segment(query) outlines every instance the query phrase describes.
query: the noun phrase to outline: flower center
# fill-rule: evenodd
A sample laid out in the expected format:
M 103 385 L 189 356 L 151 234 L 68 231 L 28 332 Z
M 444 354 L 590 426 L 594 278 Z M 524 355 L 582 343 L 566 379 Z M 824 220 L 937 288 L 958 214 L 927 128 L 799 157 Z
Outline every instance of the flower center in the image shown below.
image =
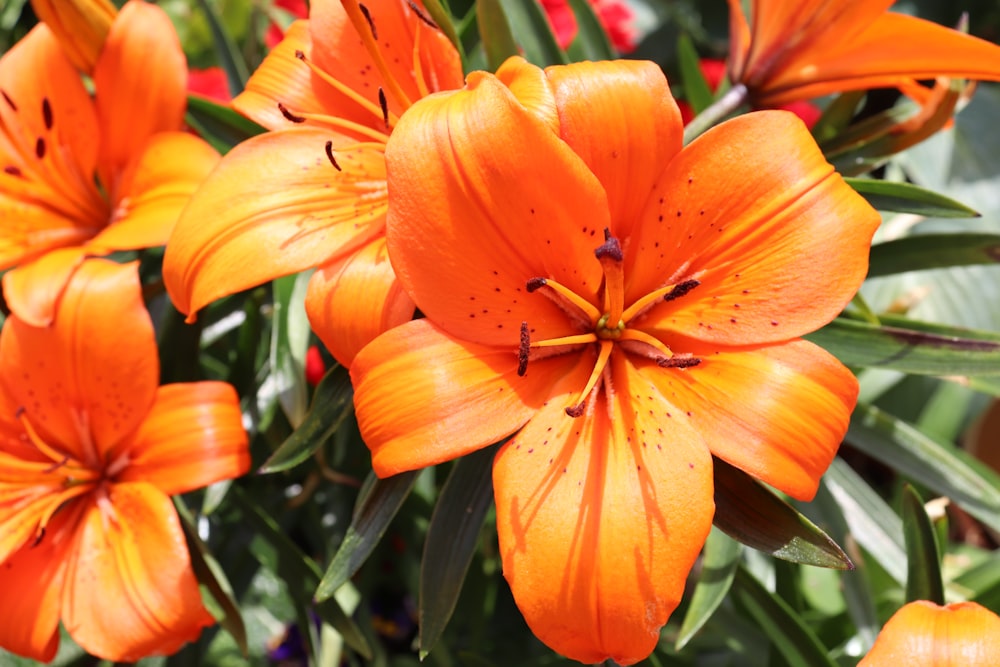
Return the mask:
M 527 292 L 532 293 L 538 291 L 551 299 L 577 323 L 580 333 L 531 342 L 527 322 L 521 322 L 518 374 L 525 375 L 530 358 L 571 352 L 588 345 L 596 345 L 597 356 L 594 368 L 584 388 L 573 405 L 566 408 L 567 415 L 580 417 L 596 396 L 599 388 L 608 379 L 610 355 L 616 350 L 649 358 L 664 368 L 685 369 L 698 365 L 701 360 L 690 355 L 676 354 L 661 340 L 629 324 L 656 304 L 679 299 L 701 284 L 697 280 L 691 279 L 662 286 L 638 299 L 626 308 L 624 282 L 623 255 L 619 241 L 605 229 L 605 243 L 595 250 L 595 256 L 601 264 L 604 274 L 603 305 L 601 309 L 556 281 L 539 277 L 527 281 Z

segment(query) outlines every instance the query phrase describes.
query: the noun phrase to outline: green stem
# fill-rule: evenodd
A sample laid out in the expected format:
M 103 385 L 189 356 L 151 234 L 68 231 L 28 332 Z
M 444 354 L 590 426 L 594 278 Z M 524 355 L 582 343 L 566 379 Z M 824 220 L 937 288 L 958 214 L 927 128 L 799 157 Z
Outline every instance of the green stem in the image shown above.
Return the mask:
M 743 83 L 738 83 L 691 121 L 685 129 L 684 136 L 684 144 L 687 144 L 726 117 L 738 108 L 746 101 L 748 94 L 747 87 Z

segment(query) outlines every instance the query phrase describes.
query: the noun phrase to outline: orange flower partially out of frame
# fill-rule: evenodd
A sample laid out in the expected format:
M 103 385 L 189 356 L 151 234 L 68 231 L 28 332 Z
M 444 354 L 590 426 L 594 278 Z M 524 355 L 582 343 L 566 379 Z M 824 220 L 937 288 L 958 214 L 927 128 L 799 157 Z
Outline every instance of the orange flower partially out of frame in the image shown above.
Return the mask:
M 858 667 L 982 667 L 995 667 L 1000 655 L 1000 616 L 974 602 L 961 602 L 940 606 L 928 601 L 915 601 L 904 606 L 894 614 L 886 624 L 869 653 L 859 662 Z
M 31 0 L 31 6 L 39 20 L 45 23 L 56 36 L 63 50 L 74 65 L 83 72 L 92 73 L 117 12 L 116 7 L 108 0 Z
M 378 475 L 386 476 L 446 461 L 512 436 L 496 456 L 493 475 L 501 557 L 515 600 L 535 634 L 558 652 L 584 663 L 633 663 L 649 655 L 682 590 L 713 519 L 712 454 L 798 499 L 811 499 L 841 440 L 858 392 L 855 377 L 828 353 L 798 337 L 831 321 L 850 300 L 866 274 L 869 242 L 880 218 L 826 163 L 802 122 L 789 112 L 750 113 L 714 128 L 683 150 L 680 115 L 660 69 L 654 63 L 615 61 L 539 69 L 515 57 L 493 75 L 470 73 L 466 89 L 422 100 L 399 122 L 387 149 L 389 188 L 388 248 L 399 278 L 426 317 L 391 329 L 360 351 L 351 369 L 357 418 Z
M 914 80 L 947 77 L 977 80 L 1000 80 L 1000 46 L 922 19 L 888 11 L 895 0 L 803 0 L 799 2 L 784 0 L 750 0 L 750 18 L 743 14 L 742 0 L 730 0 L 730 47 L 729 72 L 732 82 L 746 84 L 753 105 L 771 107 L 839 92 L 885 87 L 907 88 Z
M 462 86 L 463 78 L 459 56 L 447 38 L 408 0 L 373 0 L 362 6 L 354 0 L 314 0 L 308 21 L 295 21 L 232 105 L 238 110 L 273 131 L 247 140 L 228 154 L 189 205 L 168 244 L 164 264 L 165 284 L 177 308 L 192 317 L 213 300 L 285 275 L 316 268 L 307 290 L 306 307 L 312 327 L 340 364 L 349 365 L 357 351 L 378 334 L 413 317 L 414 306 L 397 281 L 386 254 L 384 232 L 387 201 L 384 152 L 389 136 L 410 104 L 432 92 Z
M 125 5 L 114 22 L 93 71 L 94 98 L 90 96 L 80 76 L 48 26 L 40 24 L 0 59 L 0 248 L 0 269 L 10 269 L 3 277 L 3 292 L 12 310 L 23 320 L 39 326 L 49 324 L 64 285 L 85 257 L 163 245 L 179 213 L 194 190 L 218 161 L 218 154 L 204 141 L 182 130 L 185 105 L 186 62 L 179 41 L 165 12 L 153 5 L 133 0 Z
M 81 265 L 67 285 L 53 326 L 37 329 L 11 315 L 0 332 L 0 590 L 4 591 L 0 614 L 0 647 L 39 660 L 50 661 L 58 649 L 60 620 L 73 639 L 88 652 L 107 660 L 131 662 L 148 655 L 174 652 L 214 621 L 203 607 L 182 528 L 169 497 L 245 473 L 250 463 L 237 395 L 229 384 L 210 382 L 159 386 L 159 364 L 153 326 L 142 300 L 136 262 L 125 266 L 97 258 Z

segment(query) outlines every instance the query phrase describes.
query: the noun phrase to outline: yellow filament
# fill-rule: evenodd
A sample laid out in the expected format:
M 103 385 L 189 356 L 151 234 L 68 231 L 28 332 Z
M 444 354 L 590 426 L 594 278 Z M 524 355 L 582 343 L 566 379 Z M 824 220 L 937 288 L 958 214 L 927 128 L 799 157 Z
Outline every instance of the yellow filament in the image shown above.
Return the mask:
M 373 140 L 383 146 L 388 141 L 389 135 L 363 125 L 344 119 L 324 114 L 319 114 L 304 112 L 302 113 L 291 110 L 288 111 L 297 117 L 326 124 L 339 129 L 343 129 L 361 134 Z
M 386 87 L 396 100 L 404 109 L 408 109 L 413 103 L 404 92 L 398 82 L 392 75 L 375 41 L 369 22 L 361 11 L 357 0 L 342 0 L 342 4 L 359 36 L 383 77 Z M 395 124 L 397 119 L 391 119 L 391 124 Z
M 593 333 L 580 334 L 539 341 L 530 343 L 530 348 L 557 347 L 555 346 L 574 345 L 592 343 L 598 341 L 597 336 Z
M 317 76 L 340 92 L 348 97 L 364 109 L 379 119 L 383 119 L 383 113 L 381 107 L 377 104 L 367 99 L 332 76 L 317 66 L 308 58 L 301 58 Z M 398 118 L 389 113 L 390 126 L 394 125 Z M 365 24 L 365 32 L 367 32 L 367 24 Z
M 77 484 L 69 487 L 55 496 L 47 499 L 49 506 L 39 520 L 38 526 L 36 536 L 43 530 L 56 512 L 68 502 L 77 497 L 90 492 L 95 488 L 93 484 Z
M 668 346 L 658 339 L 637 329 L 631 328 L 626 328 L 620 336 L 619 341 L 627 341 L 627 340 L 639 342 L 646 344 L 654 348 L 666 358 L 670 358 L 675 356 Z
M 578 409 L 587 399 L 601 377 L 603 373 L 615 344 L 612 340 L 601 340 L 597 361 L 590 377 L 584 389 L 580 394 L 578 399 L 569 409 Z
M 548 287 L 581 310 L 592 325 L 596 323 L 601 318 L 601 314 L 594 305 L 584 299 L 566 287 L 555 281 L 549 279 L 545 279 L 544 287 Z
M 67 455 L 54 449 L 42 440 L 29 421 L 25 412 L 21 411 L 18 418 L 33 445 L 44 455 L 52 461 L 56 463 L 67 460 Z
M 636 301 L 623 312 L 622 318 L 627 322 L 658 302 L 663 300 L 664 297 L 681 283 L 667 285 L 647 294 Z

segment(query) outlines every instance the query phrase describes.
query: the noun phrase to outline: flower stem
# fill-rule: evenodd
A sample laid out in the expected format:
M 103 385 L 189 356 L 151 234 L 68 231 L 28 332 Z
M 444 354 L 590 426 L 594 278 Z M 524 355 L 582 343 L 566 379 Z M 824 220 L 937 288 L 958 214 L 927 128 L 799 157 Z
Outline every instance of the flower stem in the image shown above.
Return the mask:
M 747 87 L 742 83 L 737 83 L 721 97 L 704 110 L 687 125 L 684 132 L 684 144 L 687 144 L 734 111 L 747 100 Z

